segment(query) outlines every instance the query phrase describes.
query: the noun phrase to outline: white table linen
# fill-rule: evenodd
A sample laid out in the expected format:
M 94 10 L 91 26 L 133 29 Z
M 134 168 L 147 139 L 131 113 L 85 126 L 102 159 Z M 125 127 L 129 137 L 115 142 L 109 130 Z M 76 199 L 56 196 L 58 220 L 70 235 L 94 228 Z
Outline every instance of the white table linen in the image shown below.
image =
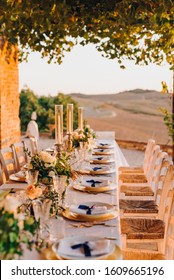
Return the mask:
M 67 191 L 67 196 L 68 204 L 70 205 L 74 203 L 82 204 L 82 203 L 91 201 L 96 202 L 104 202 L 113 205 L 118 212 L 118 216 L 111 220 L 105 221 L 105 224 L 111 226 L 99 225 L 94 225 L 91 227 L 75 227 L 71 224 L 80 224 L 81 222 L 74 221 L 65 219 L 65 236 L 95 236 L 105 238 L 110 238 L 121 248 L 120 218 L 119 215 L 118 189 L 118 166 L 128 166 L 128 164 L 118 145 L 115 141 L 115 135 L 112 131 L 110 132 L 97 132 L 97 137 L 96 142 L 102 143 L 109 143 L 114 145 L 114 154 L 113 154 L 115 161 L 111 165 L 115 168 L 115 172 L 110 174 L 93 176 L 89 175 L 83 176 L 83 180 L 87 180 L 91 179 L 98 180 L 103 179 L 112 181 L 112 184 L 116 184 L 116 188 L 112 191 L 100 193 L 87 193 L 82 191 L 78 191 L 73 188 L 73 186 L 68 186 Z M 0 187 L 1 190 L 10 189 L 25 189 L 27 186 L 27 184 L 22 182 L 7 182 Z M 30 252 L 26 251 L 22 259 L 39 259 L 40 257 L 37 252 L 34 251 Z M 95 166 L 99 166 L 97 163 Z

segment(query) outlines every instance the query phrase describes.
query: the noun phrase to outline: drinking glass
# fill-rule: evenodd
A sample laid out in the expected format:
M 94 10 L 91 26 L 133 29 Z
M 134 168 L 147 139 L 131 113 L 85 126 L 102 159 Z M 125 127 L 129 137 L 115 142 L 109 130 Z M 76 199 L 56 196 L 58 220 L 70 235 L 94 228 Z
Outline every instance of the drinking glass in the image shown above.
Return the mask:
M 65 194 L 67 183 L 67 176 L 63 175 L 57 175 L 53 176 L 53 188 L 57 191 L 59 198 L 59 205 L 62 206 L 63 206 L 64 198 L 65 198 Z
M 27 170 L 26 173 L 26 179 L 28 184 L 31 185 L 36 184 L 38 181 L 38 177 L 39 171 L 37 170 Z
M 49 238 L 51 242 L 55 242 L 64 237 L 65 233 L 65 222 L 63 218 L 59 216 L 56 217 L 58 218 L 51 218 L 49 221 Z
M 42 201 L 38 199 L 38 200 L 33 201 L 32 205 L 33 207 L 34 214 L 36 221 L 40 221 L 40 229 L 39 234 L 41 239 L 47 238 L 49 236 L 48 223 L 50 211 L 51 203 L 52 202 L 48 199 L 44 199 L 46 200 Z

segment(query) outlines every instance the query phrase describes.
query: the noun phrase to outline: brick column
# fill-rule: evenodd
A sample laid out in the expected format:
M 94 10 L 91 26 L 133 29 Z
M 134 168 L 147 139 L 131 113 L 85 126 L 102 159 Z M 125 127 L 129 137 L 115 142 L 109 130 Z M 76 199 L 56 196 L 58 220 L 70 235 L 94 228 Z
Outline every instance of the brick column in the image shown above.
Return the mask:
M 19 89 L 18 68 L 18 64 L 17 47 L 13 47 L 10 51 L 8 48 L 8 43 L 0 36 L 0 148 L 8 147 L 12 143 L 16 142 L 20 140 L 20 129 L 19 108 L 20 104 L 19 95 Z

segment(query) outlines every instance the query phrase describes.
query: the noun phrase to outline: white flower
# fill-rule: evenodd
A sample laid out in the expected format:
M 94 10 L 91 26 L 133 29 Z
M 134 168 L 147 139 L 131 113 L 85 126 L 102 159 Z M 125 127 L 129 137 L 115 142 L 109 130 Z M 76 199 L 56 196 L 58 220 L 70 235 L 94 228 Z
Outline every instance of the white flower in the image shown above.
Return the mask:
M 3 202 L 3 206 L 5 211 L 11 212 L 15 212 L 17 209 L 21 204 L 21 203 L 18 198 L 17 198 L 13 196 L 8 195 L 8 197 L 7 195 Z
M 90 129 L 90 125 L 86 125 L 85 127 Z
M 41 151 L 39 154 L 40 159 L 44 162 L 47 164 L 45 165 L 49 165 L 47 167 L 51 166 L 55 166 L 56 162 L 56 157 L 52 156 L 48 153 L 44 151 Z

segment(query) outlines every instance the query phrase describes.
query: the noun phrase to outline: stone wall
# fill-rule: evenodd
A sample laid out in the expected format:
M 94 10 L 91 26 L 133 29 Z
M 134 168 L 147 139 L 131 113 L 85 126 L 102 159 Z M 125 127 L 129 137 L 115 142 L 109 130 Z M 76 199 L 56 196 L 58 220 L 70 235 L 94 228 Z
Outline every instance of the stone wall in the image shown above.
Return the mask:
M 139 142 L 126 140 L 116 139 L 116 140 L 118 144 L 121 148 L 134 150 L 145 151 L 147 144 L 147 142 Z M 155 143 L 159 145 L 162 151 L 166 152 L 170 155 L 172 155 L 173 151 L 173 147 L 172 146 L 167 144 L 165 145 L 159 143 Z
M 19 85 L 18 68 L 18 64 L 17 47 L 13 47 L 10 51 L 7 43 L 1 36 L 0 39 L 0 148 L 8 147 L 12 143 L 20 141 L 20 129 L 19 108 L 20 104 L 19 95 Z

